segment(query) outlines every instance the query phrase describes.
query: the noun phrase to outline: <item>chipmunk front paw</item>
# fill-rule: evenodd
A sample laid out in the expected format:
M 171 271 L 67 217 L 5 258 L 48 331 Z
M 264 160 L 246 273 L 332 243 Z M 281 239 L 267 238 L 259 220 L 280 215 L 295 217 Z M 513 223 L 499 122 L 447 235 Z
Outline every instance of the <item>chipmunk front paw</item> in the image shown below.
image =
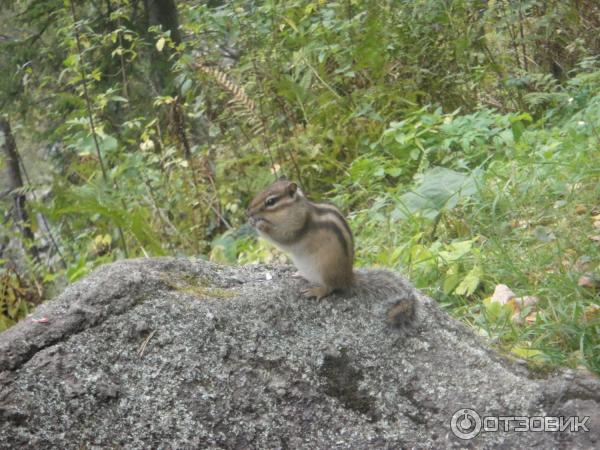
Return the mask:
M 323 286 L 316 286 L 318 287 L 308 288 L 303 290 L 302 293 L 306 298 L 316 298 L 317 301 L 322 299 L 332 293 L 333 289 Z

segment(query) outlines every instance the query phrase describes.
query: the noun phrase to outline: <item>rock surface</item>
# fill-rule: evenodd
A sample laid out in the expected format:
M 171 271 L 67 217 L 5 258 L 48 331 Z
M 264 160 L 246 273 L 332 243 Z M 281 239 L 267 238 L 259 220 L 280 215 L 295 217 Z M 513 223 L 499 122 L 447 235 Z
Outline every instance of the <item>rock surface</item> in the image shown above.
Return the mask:
M 259 266 L 224 267 L 197 260 L 163 258 L 123 261 L 102 267 L 35 311 L 32 319 L 47 318 L 49 323 L 36 323 L 29 318 L 0 335 L 0 448 L 311 448 L 591 448 L 600 446 L 600 380 L 586 373 L 565 370 L 540 379 L 521 364 L 499 356 L 463 326 L 438 309 L 435 302 L 415 292 L 419 300 L 416 324 L 400 331 L 384 323 L 390 299 L 368 302 L 352 297 L 333 296 L 318 303 L 298 296 L 304 281 L 291 278 L 291 268 Z M 585 425 L 590 432 L 482 432 L 472 440 L 459 440 L 449 426 L 454 413 L 461 408 L 471 408 L 483 416 L 590 416 Z

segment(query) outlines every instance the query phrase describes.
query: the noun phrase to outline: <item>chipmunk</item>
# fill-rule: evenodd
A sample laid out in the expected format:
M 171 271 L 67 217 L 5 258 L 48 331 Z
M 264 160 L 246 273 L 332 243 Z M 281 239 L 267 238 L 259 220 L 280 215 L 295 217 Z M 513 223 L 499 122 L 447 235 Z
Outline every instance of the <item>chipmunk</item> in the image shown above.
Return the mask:
M 301 291 L 306 297 L 320 300 L 337 290 L 361 296 L 394 296 L 400 299 L 388 312 L 388 322 L 395 325 L 403 324 L 412 319 L 415 313 L 415 298 L 406 287 L 390 272 L 378 270 L 359 272 L 353 270 L 354 242 L 351 230 L 343 215 L 336 206 L 330 203 L 319 203 L 309 200 L 297 185 L 284 176 L 254 197 L 247 211 L 249 222 L 259 234 L 285 252 L 289 254 L 300 275 L 315 286 Z

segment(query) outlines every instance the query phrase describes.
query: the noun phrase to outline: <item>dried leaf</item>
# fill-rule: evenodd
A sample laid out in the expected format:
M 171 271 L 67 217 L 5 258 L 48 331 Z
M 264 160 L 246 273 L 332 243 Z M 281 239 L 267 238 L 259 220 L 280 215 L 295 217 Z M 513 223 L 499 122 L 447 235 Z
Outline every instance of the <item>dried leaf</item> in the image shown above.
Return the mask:
M 516 298 L 516 296 L 507 285 L 500 284 L 495 287 L 494 293 L 491 298 L 492 301 L 498 302 L 502 304 L 507 304 L 511 299 Z
M 582 255 L 576 260 L 572 267 L 573 271 L 581 273 L 586 272 L 589 270 L 590 263 L 592 259 L 587 255 Z
M 525 317 L 525 322 L 528 324 L 532 324 L 536 322 L 538 316 L 538 312 L 537 311 L 533 311 Z
M 535 238 L 542 242 L 549 242 L 555 240 L 556 238 L 555 234 L 548 228 L 543 226 L 539 226 L 534 229 L 533 234 Z
M 516 301 L 518 299 L 514 298 L 512 298 L 506 302 L 506 305 L 510 307 L 512 309 L 513 313 L 514 314 L 518 315 L 520 311 L 520 308 Z
M 581 320 L 584 322 L 590 322 L 595 320 L 596 319 L 600 319 L 600 305 L 594 304 L 593 304 L 586 307 L 581 315 Z
M 49 319 L 47 317 L 43 317 L 38 319 L 33 318 L 32 317 L 31 322 L 35 323 L 39 323 L 44 324 L 49 323 Z
M 521 317 L 520 311 L 516 305 L 514 306 L 516 309 L 515 311 L 511 317 L 511 321 L 516 324 L 521 325 L 524 323 L 524 319 L 525 318 Z
M 579 278 L 578 282 L 578 286 L 593 289 L 598 289 L 600 286 L 600 280 L 597 278 L 593 276 L 588 275 L 584 275 Z
M 523 296 L 525 297 L 520 297 L 515 299 L 515 303 L 517 304 L 519 308 L 533 307 L 539 300 L 539 298 L 535 296 Z

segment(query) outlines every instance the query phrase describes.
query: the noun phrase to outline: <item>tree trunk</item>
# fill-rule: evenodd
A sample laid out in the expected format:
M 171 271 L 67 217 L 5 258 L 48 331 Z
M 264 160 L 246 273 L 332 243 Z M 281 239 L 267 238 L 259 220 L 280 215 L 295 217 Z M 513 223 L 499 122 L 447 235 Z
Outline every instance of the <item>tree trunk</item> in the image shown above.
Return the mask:
M 181 35 L 179 31 L 179 23 L 176 5 L 174 0 L 144 0 L 144 5 L 146 14 L 147 26 L 155 26 L 160 25 L 163 31 L 170 31 L 170 36 L 175 44 L 181 43 Z M 171 86 L 172 81 L 171 66 L 166 47 L 161 53 L 153 46 L 151 61 L 152 71 L 151 78 L 157 89 L 163 96 L 165 93 L 176 95 L 177 89 Z M 152 35 L 148 33 L 147 38 L 152 40 Z
M 179 23 L 176 5 L 174 0 L 145 0 L 148 15 L 149 25 L 161 25 L 163 30 L 165 31 L 169 30 L 171 39 L 178 45 L 181 41 L 181 35 L 179 31 Z
M 38 260 L 38 252 L 34 242 L 34 235 L 31 229 L 28 215 L 26 209 L 26 196 L 23 192 L 22 188 L 24 186 L 19 163 L 19 157 L 8 119 L 0 116 L 0 150 L 5 156 L 8 179 L 8 191 L 13 200 L 12 214 L 14 223 L 19 229 L 26 242 L 24 246 L 27 250 L 34 260 Z

